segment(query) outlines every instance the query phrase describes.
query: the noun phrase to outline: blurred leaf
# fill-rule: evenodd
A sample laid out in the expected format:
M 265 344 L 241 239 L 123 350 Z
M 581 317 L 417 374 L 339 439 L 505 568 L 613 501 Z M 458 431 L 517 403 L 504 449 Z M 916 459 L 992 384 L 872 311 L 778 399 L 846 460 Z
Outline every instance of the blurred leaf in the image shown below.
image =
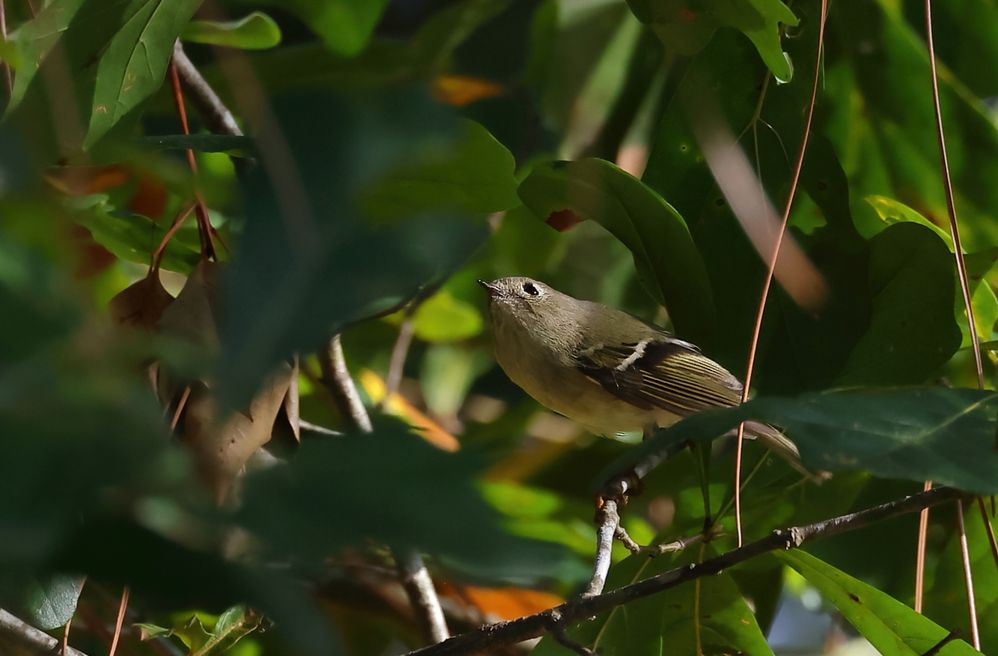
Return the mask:
M 84 577 L 76 576 L 55 575 L 43 581 L 36 581 L 30 586 L 25 605 L 27 609 L 26 621 L 30 624 L 47 631 L 64 626 L 74 615 L 84 583 Z
M 484 325 L 482 316 L 475 307 L 455 297 L 446 291 L 440 291 L 419 305 L 412 317 L 415 336 L 426 341 L 435 342 L 448 342 L 457 341 L 473 337 L 481 333 Z
M 930 75 L 924 40 L 904 18 L 898 6 L 883 2 L 852 3 L 845 9 L 829 13 L 829 29 L 842 50 L 825 62 L 829 120 L 828 135 L 840 144 L 843 163 L 850 178 L 852 194 L 859 198 L 872 194 L 885 195 L 898 200 L 943 225 L 947 215 L 935 131 L 924 127 L 935 124 L 932 103 L 909 102 L 925 92 L 925 81 Z M 939 80 L 943 122 L 946 128 L 949 165 L 955 189 L 964 245 L 970 251 L 992 245 L 998 236 L 991 210 L 998 204 L 998 188 L 991 182 L 998 173 L 998 164 L 989 154 L 998 150 L 998 130 L 981 99 L 974 97 L 953 75 L 941 74 Z M 924 11 L 919 7 L 915 24 L 924 27 Z M 974 58 L 987 57 L 979 50 Z
M 650 452 L 690 440 L 712 439 L 735 427 L 743 419 L 754 419 L 780 426 L 799 448 L 804 464 L 815 471 L 831 471 L 863 469 L 882 477 L 918 481 L 928 480 L 981 494 L 998 492 L 998 452 L 993 448 L 995 431 L 998 426 L 998 393 L 966 389 L 928 388 L 912 387 L 837 391 L 802 395 L 796 398 L 763 397 L 751 400 L 739 407 L 703 412 L 683 420 L 669 428 L 661 429 L 651 438 L 605 469 L 606 476 L 625 470 Z
M 947 630 L 895 599 L 800 550 L 773 553 L 805 577 L 853 626 L 881 654 L 916 656 L 929 652 L 949 636 Z M 953 639 L 935 653 L 945 656 L 980 653 L 964 641 Z
M 462 406 L 475 378 L 489 369 L 494 363 L 493 359 L 482 350 L 446 344 L 439 344 L 428 348 L 422 362 L 420 374 L 421 390 L 427 406 L 435 415 L 445 417 L 455 417 Z
M 363 191 L 359 202 L 363 209 L 376 219 L 398 219 L 429 210 L 446 209 L 470 213 L 487 213 L 508 209 L 520 204 L 516 195 L 515 162 L 510 152 L 482 126 L 472 121 L 462 121 L 459 138 L 453 142 L 445 142 L 416 159 L 391 168 L 385 177 Z
M 714 311 L 711 289 L 703 263 L 683 219 L 676 210 L 650 188 L 609 162 L 596 159 L 537 165 L 520 186 L 519 193 L 525 204 L 542 220 L 558 210 L 570 209 L 584 218 L 598 222 L 631 250 L 639 278 L 650 295 L 666 307 L 679 335 L 700 343 L 707 341 L 714 328 Z
M 566 632 L 573 641 L 589 647 L 606 656 L 624 655 L 707 654 L 739 653 L 747 656 L 772 654 L 750 608 L 745 602 L 728 572 L 678 586 L 615 608 L 605 616 Z M 681 553 L 651 559 L 643 555 L 633 555 L 611 569 L 606 589 L 611 589 L 716 555 L 713 549 L 693 547 Z M 564 654 L 564 647 L 551 637 L 545 637 L 532 653 L 538 656 Z
M 477 101 L 502 95 L 507 90 L 501 84 L 484 79 L 458 75 L 439 75 L 433 79 L 432 86 L 433 96 L 440 101 L 457 107 L 461 107 Z
M 799 21 L 789 7 L 779 0 L 751 0 L 747 2 L 713 2 L 701 0 L 628 0 L 631 9 L 642 22 L 650 25 L 666 46 L 683 55 L 694 55 L 705 47 L 719 27 L 732 27 L 742 32 L 751 40 L 762 59 L 779 81 L 789 82 L 793 75 L 793 65 L 781 47 L 781 25 L 796 26 Z
M 350 57 L 358 54 L 365 48 L 387 4 L 387 0 L 331 0 L 320 2 L 309 0 L 286 0 L 282 2 L 275 0 L 264 0 L 264 4 L 271 4 L 296 15 L 316 34 L 322 39 L 325 46 L 335 54 Z
M 148 265 L 152 255 L 170 227 L 163 222 L 158 222 L 141 215 L 116 211 L 109 203 L 106 195 L 96 195 L 67 201 L 74 213 L 75 220 L 89 231 L 95 241 L 121 259 Z M 200 246 L 194 221 L 190 220 L 188 224 L 180 228 L 167 245 L 161 264 L 162 268 L 173 271 L 188 272 L 196 265 L 200 257 Z
M 290 464 L 251 474 L 246 480 L 241 517 L 246 526 L 278 551 L 292 556 L 296 562 L 317 563 L 337 550 L 372 539 L 399 548 L 411 548 L 432 553 L 467 567 L 476 574 L 524 580 L 540 574 L 560 557 L 558 549 L 512 536 L 500 528 L 498 514 L 484 500 L 473 483 L 480 464 L 475 456 L 464 452 L 447 453 L 427 444 L 395 421 L 380 422 L 373 434 L 305 442 Z M 330 521 L 315 522 L 317 516 L 328 517 Z
M 426 103 L 424 95 L 398 93 L 381 95 L 338 96 L 318 93 L 303 97 L 283 97 L 274 101 L 278 123 L 266 126 L 259 143 L 275 143 L 266 139 L 278 138 L 295 154 L 280 176 L 271 179 L 263 166 L 241 179 L 248 219 L 226 279 L 221 331 L 223 348 L 219 368 L 224 394 L 234 408 L 245 402 L 268 369 L 295 350 L 313 348 L 348 323 L 396 304 L 415 294 L 424 284 L 457 268 L 484 238 L 484 226 L 453 215 L 433 214 L 375 226 L 362 219 L 351 201 L 357 190 L 401 162 L 417 160 L 449 137 L 450 115 Z M 262 159 L 272 156 L 267 150 L 259 150 Z
M 358 373 L 358 378 L 364 391 L 371 399 L 373 403 L 382 405 L 386 413 L 400 418 L 410 426 L 412 430 L 431 444 L 442 450 L 452 452 L 460 449 L 460 443 L 455 436 L 418 409 L 401 394 L 397 392 L 385 399 L 386 389 L 384 380 L 372 371 L 363 369 Z
M 48 55 L 50 50 L 59 40 L 80 8 L 84 4 L 84 0 L 56 0 L 49 3 L 31 20 L 20 26 L 8 36 L 8 42 L 15 44 L 18 55 L 15 82 L 7 109 L 8 112 L 18 105 L 42 63 Z
M 205 134 L 193 134 L 189 135 L 169 135 L 145 136 L 136 138 L 134 142 L 140 145 L 171 150 L 182 150 L 191 149 L 202 152 L 222 152 L 239 156 L 245 156 L 252 152 L 253 141 L 250 137 L 231 135 Z
M 251 50 L 265 49 L 277 46 L 282 38 L 280 27 L 271 17 L 261 11 L 254 11 L 240 19 L 225 21 L 191 20 L 184 29 L 181 36 L 183 40 L 197 43 Z

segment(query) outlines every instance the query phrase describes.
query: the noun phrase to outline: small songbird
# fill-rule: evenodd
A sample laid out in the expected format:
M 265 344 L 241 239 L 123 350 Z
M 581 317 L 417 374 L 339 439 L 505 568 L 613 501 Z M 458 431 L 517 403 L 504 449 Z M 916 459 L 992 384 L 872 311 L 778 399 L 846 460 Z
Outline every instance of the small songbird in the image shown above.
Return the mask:
M 510 379 L 545 407 L 572 419 L 594 433 L 606 435 L 669 426 L 687 415 L 711 408 L 739 405 L 743 386 L 728 370 L 702 354 L 699 348 L 625 312 L 598 303 L 577 299 L 527 277 L 509 277 L 480 283 L 488 291 L 497 360 Z M 804 473 L 796 446 L 776 428 L 757 422 L 746 422 L 746 435 L 758 439 Z

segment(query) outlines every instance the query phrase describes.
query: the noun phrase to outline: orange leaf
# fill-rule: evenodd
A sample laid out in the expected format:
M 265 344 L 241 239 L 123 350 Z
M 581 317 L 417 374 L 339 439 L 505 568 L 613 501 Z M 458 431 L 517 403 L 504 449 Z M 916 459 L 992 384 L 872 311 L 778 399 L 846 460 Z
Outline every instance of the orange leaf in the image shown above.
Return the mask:
M 432 93 L 434 98 L 440 102 L 450 105 L 461 107 L 479 100 L 495 97 L 505 93 L 504 87 L 498 83 L 483 79 L 458 75 L 438 75 L 432 82 Z
M 420 411 L 401 395 L 394 392 L 384 405 L 385 410 L 389 413 L 404 419 L 425 439 L 432 444 L 445 451 L 457 451 L 460 447 L 460 443 L 455 437 L 436 422 Z M 380 403 L 385 395 L 385 384 L 381 377 L 371 370 L 362 369 L 358 377 L 361 384 L 368 395 L 375 403 Z

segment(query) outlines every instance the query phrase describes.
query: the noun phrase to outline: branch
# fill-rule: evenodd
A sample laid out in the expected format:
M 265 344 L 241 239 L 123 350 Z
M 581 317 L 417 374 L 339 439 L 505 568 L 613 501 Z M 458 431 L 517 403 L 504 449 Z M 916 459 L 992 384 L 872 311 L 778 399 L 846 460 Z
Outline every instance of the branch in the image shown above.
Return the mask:
M 405 589 L 418 621 L 427 638 L 433 643 L 439 643 L 447 639 L 450 635 L 442 609 L 429 573 L 422 558 L 418 553 L 413 551 L 401 558 L 397 558 L 397 566 L 401 583 Z
M 401 579 L 420 622 L 427 630 L 427 637 L 437 644 L 449 635 L 438 596 L 422 558 L 418 552 L 411 551 L 404 554 L 395 554 Z M 371 433 L 373 428 L 370 418 L 346 365 L 339 334 L 332 336 L 320 357 L 323 381 L 332 393 L 341 413 L 354 429 L 364 433 Z
M 187 89 L 188 97 L 198 112 L 207 128 L 213 133 L 240 136 L 244 135 L 233 115 L 187 56 L 180 41 L 178 39 L 174 44 L 173 58 L 179 78 Z
M 59 653 L 61 645 L 59 640 L 24 622 L 4 609 L 0 609 L 0 643 L 13 644 L 31 654 L 36 654 L 40 656 L 48 656 Z M 67 656 L 87 656 L 84 653 L 71 647 L 67 647 L 63 652 Z
M 322 373 L 322 381 L 332 394 L 335 402 L 345 422 L 349 423 L 353 430 L 369 434 L 373 429 L 370 418 L 347 368 L 342 348 L 340 334 L 331 337 L 322 353 L 318 354 Z
M 794 549 L 813 539 L 851 531 L 891 518 L 916 511 L 948 500 L 961 499 L 964 494 L 951 488 L 940 487 L 933 490 L 912 495 L 861 511 L 802 526 L 775 530 L 766 537 L 697 564 L 680 567 L 600 595 L 580 597 L 548 610 L 514 620 L 487 625 L 449 639 L 439 644 L 409 652 L 408 656 L 452 656 L 478 653 L 562 630 L 615 607 L 677 586 L 688 581 L 715 574 L 765 553 L 779 549 Z

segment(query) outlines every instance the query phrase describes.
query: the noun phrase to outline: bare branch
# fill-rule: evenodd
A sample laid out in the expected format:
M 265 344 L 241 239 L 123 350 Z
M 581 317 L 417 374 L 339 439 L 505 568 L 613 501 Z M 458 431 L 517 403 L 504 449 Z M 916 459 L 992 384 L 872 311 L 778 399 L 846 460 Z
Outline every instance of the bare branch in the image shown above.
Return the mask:
M 400 580 L 406 591 L 426 638 L 433 643 L 439 643 L 447 639 L 450 635 L 442 609 L 429 573 L 421 556 L 416 552 L 410 552 L 397 562 Z
M 372 424 L 370 418 L 347 368 L 343 352 L 340 335 L 337 334 L 330 338 L 323 352 L 318 355 L 322 372 L 322 381 L 330 391 L 341 414 L 352 430 L 368 433 L 372 432 Z
M 402 582 L 409 596 L 413 609 L 427 632 L 427 637 L 437 643 L 449 636 L 439 599 L 421 555 L 417 552 L 413 551 L 403 554 L 395 554 Z M 373 427 L 370 418 L 347 367 L 343 353 L 340 335 L 334 335 L 329 341 L 325 350 L 320 356 L 323 377 L 323 381 L 330 390 L 344 418 L 351 424 L 353 429 L 365 433 L 372 433 Z
M 402 323 L 399 327 L 398 335 L 392 349 L 389 367 L 385 381 L 385 393 L 381 403 L 382 407 L 398 391 L 401 381 L 409 349 L 411 345 L 414 331 L 413 315 L 417 304 L 414 302 L 406 307 Z
M 608 497 L 604 499 L 597 512 L 597 545 L 592 577 L 588 586 L 583 595 L 588 597 L 599 595 L 604 589 L 611 563 L 612 548 L 620 520 L 617 510 L 618 504 L 617 498 Z
M 775 530 L 766 537 L 697 564 L 680 567 L 599 595 L 579 597 L 554 608 L 510 621 L 490 624 L 449 639 L 439 644 L 409 652 L 408 656 L 452 656 L 479 653 L 501 646 L 513 644 L 572 626 L 615 607 L 677 586 L 688 581 L 715 574 L 765 553 L 779 549 L 794 549 L 811 540 L 854 530 L 946 501 L 963 498 L 963 493 L 951 488 L 940 487 L 927 492 L 915 494 L 861 511 L 802 526 Z
M 212 132 L 218 134 L 227 134 L 235 136 L 242 136 L 243 132 L 237 124 L 233 115 L 186 55 L 179 39 L 174 44 L 173 59 L 180 79 L 188 91 L 188 97 L 198 112 L 207 128 Z
M 29 653 L 44 656 L 59 653 L 61 645 L 59 640 L 24 622 L 4 609 L 0 609 L 0 645 L 7 644 L 13 644 Z M 67 656 L 87 656 L 83 652 L 67 646 L 63 653 Z

